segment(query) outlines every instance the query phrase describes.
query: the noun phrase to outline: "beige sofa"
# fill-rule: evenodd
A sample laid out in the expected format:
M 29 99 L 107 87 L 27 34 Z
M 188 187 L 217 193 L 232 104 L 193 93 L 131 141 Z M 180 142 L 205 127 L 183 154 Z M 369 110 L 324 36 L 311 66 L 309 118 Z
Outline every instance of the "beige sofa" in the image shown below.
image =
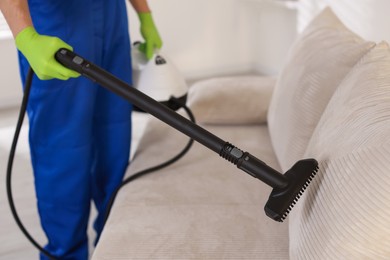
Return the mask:
M 263 208 L 271 190 L 268 186 L 239 170 L 213 152 L 196 143 L 184 158 L 167 168 L 134 181 L 120 191 L 98 245 L 92 259 L 337 259 L 390 259 L 390 50 L 386 43 L 373 43 L 364 40 L 347 29 L 329 9 L 325 9 L 309 26 L 297 40 L 292 48 L 281 73 L 276 80 L 255 76 L 217 78 L 196 82 L 190 89 L 188 103 L 201 125 L 221 138 L 251 153 L 276 169 L 284 172 L 297 160 L 310 157 L 318 159 L 320 166 L 318 174 L 292 211 L 287 221 L 278 223 L 265 216 Z M 171 158 L 185 146 L 188 138 L 155 119 L 150 119 L 133 161 L 128 169 L 127 176 Z

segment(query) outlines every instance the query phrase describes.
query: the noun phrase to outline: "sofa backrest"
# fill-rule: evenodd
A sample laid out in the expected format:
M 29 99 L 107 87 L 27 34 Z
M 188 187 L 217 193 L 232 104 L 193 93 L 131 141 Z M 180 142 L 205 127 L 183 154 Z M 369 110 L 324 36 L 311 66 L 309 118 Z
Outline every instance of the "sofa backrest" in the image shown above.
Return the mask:
M 290 259 L 390 259 L 390 72 L 390 49 L 387 43 L 380 43 L 361 59 L 341 83 L 332 97 L 321 118 L 315 130 L 305 153 L 305 157 L 314 157 L 319 161 L 320 169 L 317 175 L 290 214 L 289 224 L 290 238 Z
M 252 75 L 246 76 L 218 77 L 197 81 L 189 88 L 187 104 L 191 109 L 195 116 L 198 123 L 217 125 L 263 124 L 267 122 L 267 113 L 271 96 L 275 85 L 275 78 Z
M 320 15 L 315 18 L 293 45 L 286 63 L 277 81 L 268 112 L 268 122 L 272 143 L 281 167 L 285 171 L 291 167 L 297 160 L 302 159 L 311 136 L 324 110 L 335 90 L 351 69 L 375 44 L 364 40 L 346 28 L 330 9 L 326 8 Z
M 292 49 L 287 62 L 276 84 L 269 109 L 268 120 L 271 139 L 277 156 L 283 170 L 287 170 L 297 160 L 304 158 L 316 158 L 319 162 L 319 172 L 289 215 L 290 259 L 390 259 L 390 92 L 390 49 L 387 43 L 376 44 L 364 40 L 346 28 L 328 7 L 318 16 L 312 22 L 299 38 Z

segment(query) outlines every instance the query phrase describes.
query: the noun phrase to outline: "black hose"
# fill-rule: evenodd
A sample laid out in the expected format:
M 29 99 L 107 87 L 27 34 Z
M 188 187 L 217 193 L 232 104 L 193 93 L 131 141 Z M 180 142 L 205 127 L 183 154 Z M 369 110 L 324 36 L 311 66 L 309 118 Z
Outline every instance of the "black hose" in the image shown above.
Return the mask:
M 24 226 L 21 221 L 18 215 L 14 202 L 12 193 L 12 189 L 11 180 L 13 163 L 15 155 L 17 144 L 27 108 L 28 98 L 29 98 L 32 80 L 34 74 L 33 69 L 29 68 L 27 76 L 25 83 L 23 99 L 19 113 L 17 124 L 13 139 L 8 161 L 6 179 L 6 187 L 8 200 L 11 211 L 14 218 L 18 226 L 23 233 L 26 237 L 39 251 L 50 259 L 55 260 L 58 259 L 52 255 L 37 243 L 29 233 Z

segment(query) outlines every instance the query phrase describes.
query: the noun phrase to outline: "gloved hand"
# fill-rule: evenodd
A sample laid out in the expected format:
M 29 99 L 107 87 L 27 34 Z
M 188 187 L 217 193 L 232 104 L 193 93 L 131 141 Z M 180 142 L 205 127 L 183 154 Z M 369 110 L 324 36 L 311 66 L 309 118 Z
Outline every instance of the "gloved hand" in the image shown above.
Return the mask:
M 140 51 L 142 51 L 145 55 L 148 60 L 152 58 L 154 53 L 154 48 L 160 49 L 162 46 L 162 41 L 152 18 L 152 17 L 151 13 L 140 13 L 138 14 L 141 26 L 140 30 L 145 42 L 140 45 Z
M 46 36 L 38 34 L 33 27 L 28 27 L 19 32 L 15 39 L 17 48 L 21 51 L 40 80 L 47 80 L 55 78 L 57 79 L 66 80 L 70 78 L 75 78 L 80 76 L 80 74 L 63 66 L 55 60 L 55 53 L 61 48 L 66 48 L 70 50 L 74 49 L 57 37 Z

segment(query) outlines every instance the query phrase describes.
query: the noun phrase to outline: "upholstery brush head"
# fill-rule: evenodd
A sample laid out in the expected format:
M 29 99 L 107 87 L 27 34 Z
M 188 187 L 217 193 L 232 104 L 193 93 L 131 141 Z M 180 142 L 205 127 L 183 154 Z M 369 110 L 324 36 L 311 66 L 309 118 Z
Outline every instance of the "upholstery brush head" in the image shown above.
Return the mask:
M 301 160 L 294 164 L 295 165 L 284 174 L 288 181 L 288 185 L 283 188 L 275 188 L 273 189 L 265 206 L 265 211 L 268 216 L 276 221 L 283 222 L 289 213 L 311 181 L 316 174 L 318 170 L 318 162 L 314 159 L 304 159 L 306 160 Z

